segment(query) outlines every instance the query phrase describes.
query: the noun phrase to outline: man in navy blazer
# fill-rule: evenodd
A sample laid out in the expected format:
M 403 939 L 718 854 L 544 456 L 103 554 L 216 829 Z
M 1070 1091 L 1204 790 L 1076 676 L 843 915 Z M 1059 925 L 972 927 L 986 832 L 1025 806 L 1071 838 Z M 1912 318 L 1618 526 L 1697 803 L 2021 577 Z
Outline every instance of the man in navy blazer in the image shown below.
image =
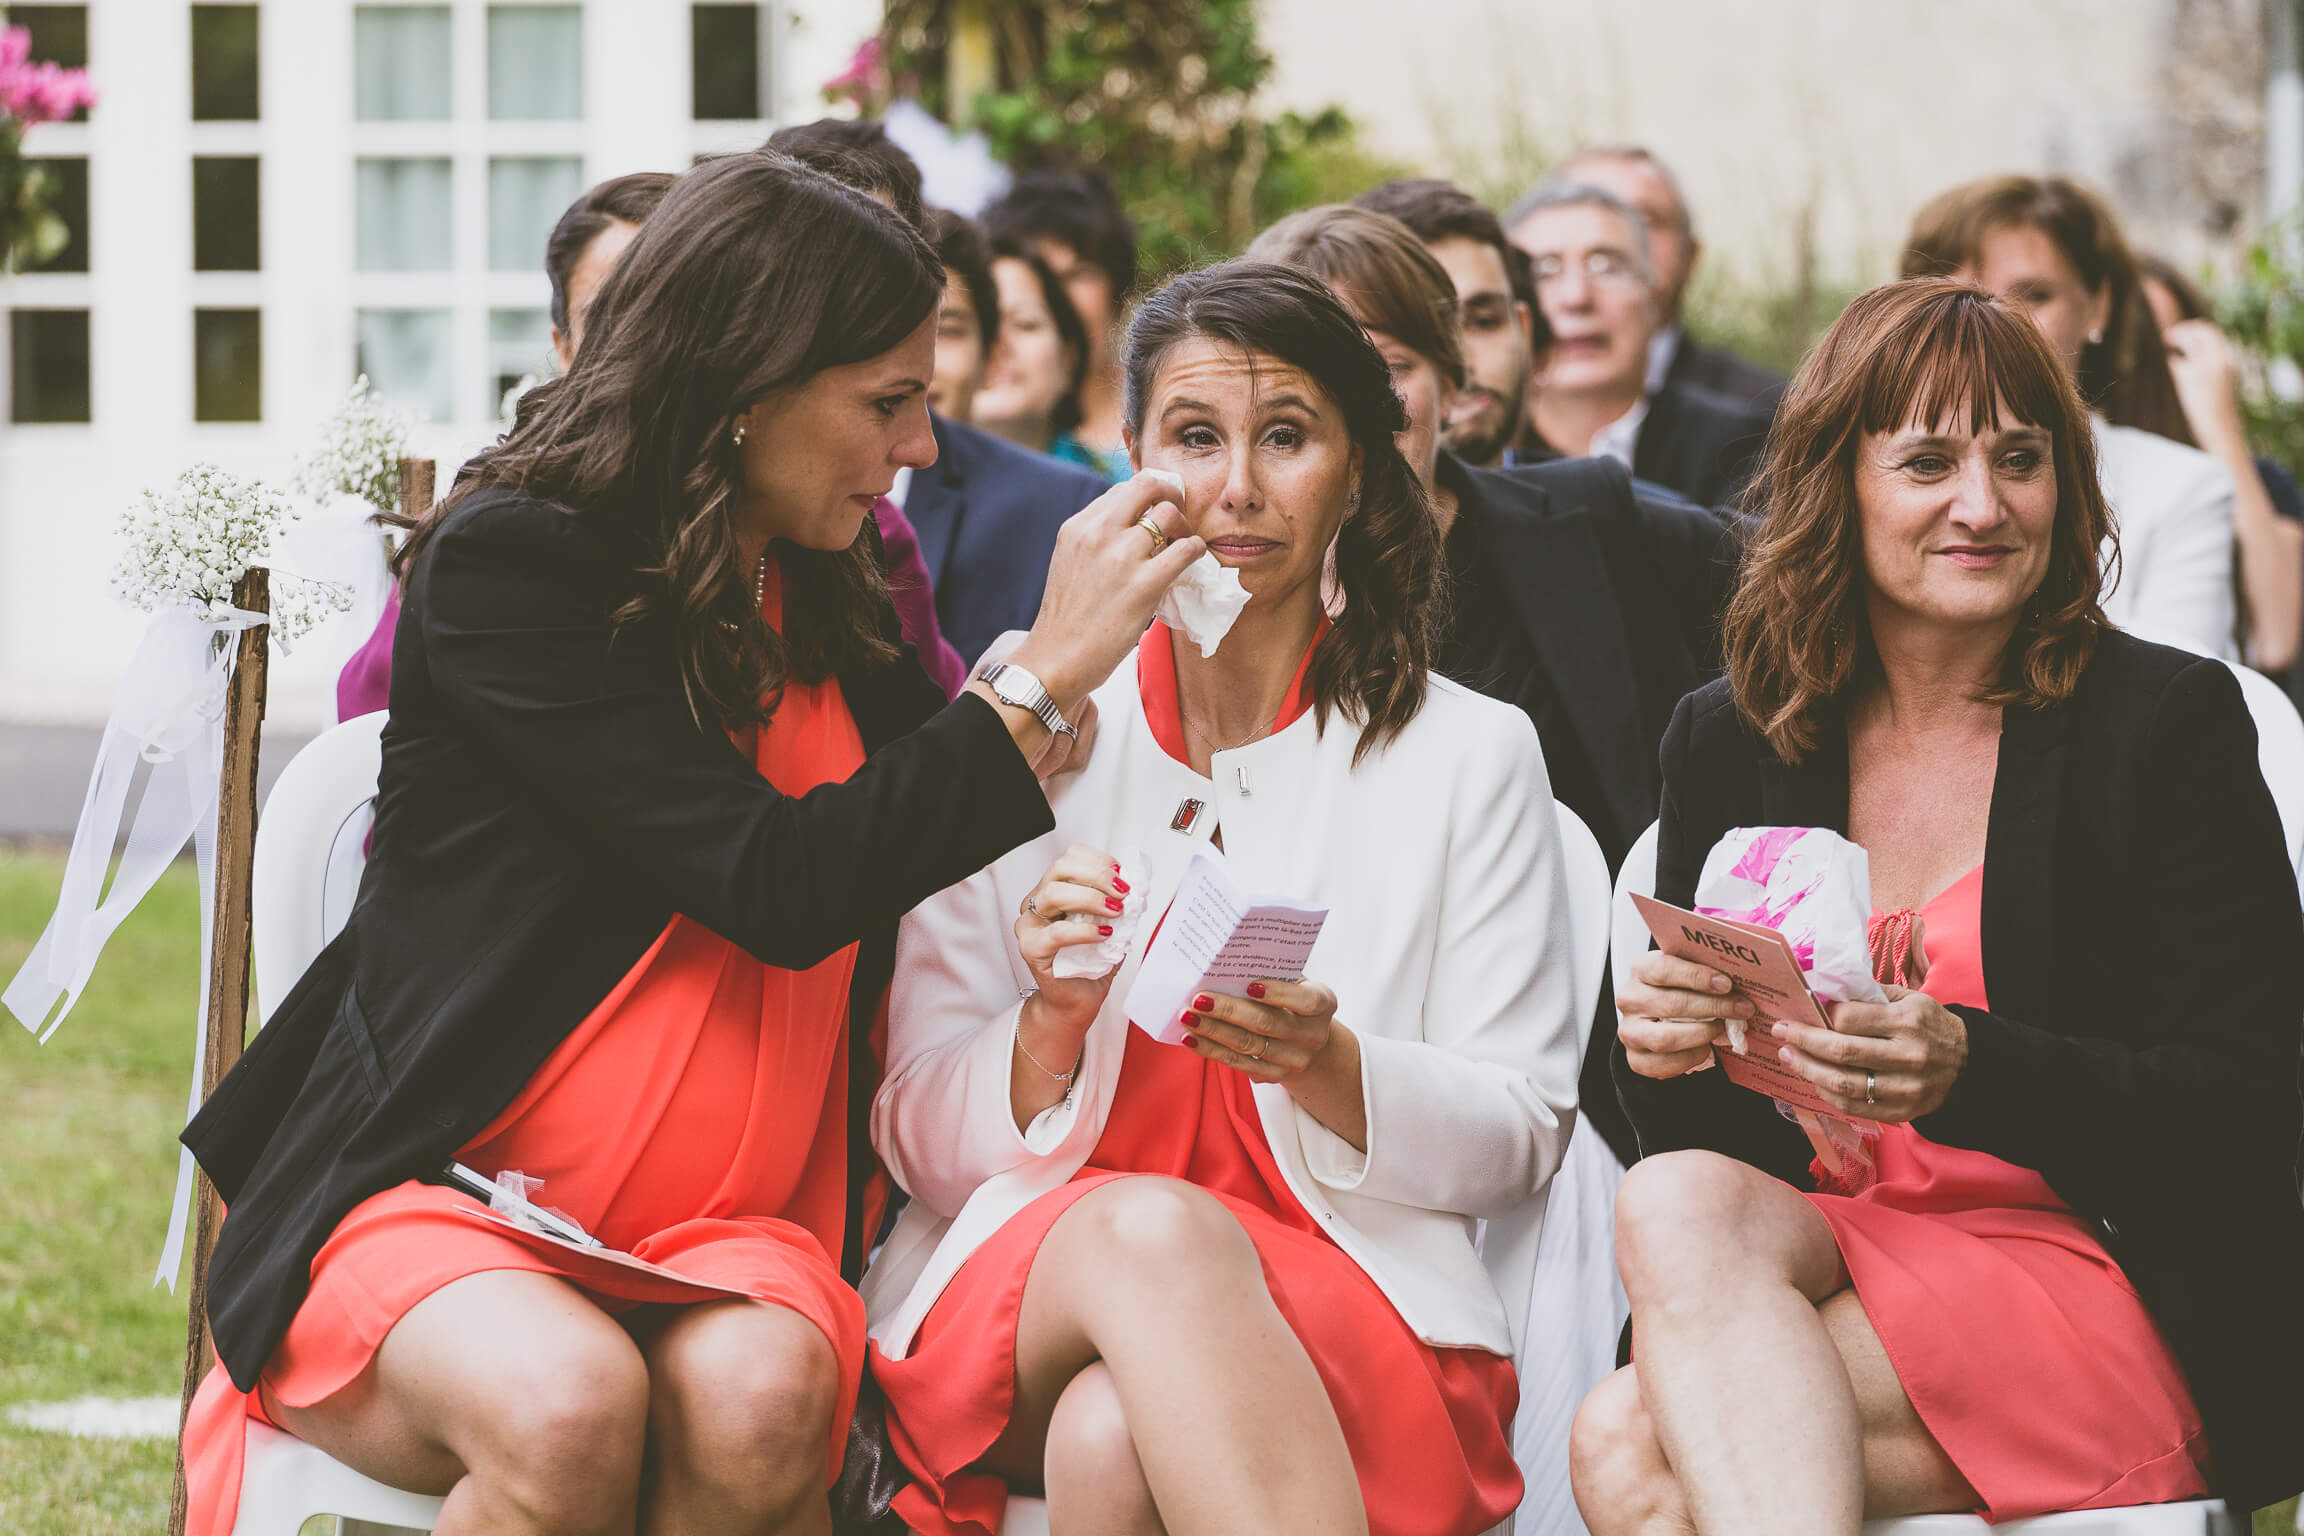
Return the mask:
M 1030 628 L 1036 618 L 1058 528 L 1069 517 L 1110 488 L 1107 481 L 1085 469 L 1012 444 L 974 428 L 935 415 L 931 420 L 939 452 L 935 465 L 913 474 L 898 501 L 917 531 L 944 635 L 971 666 L 1000 633 Z

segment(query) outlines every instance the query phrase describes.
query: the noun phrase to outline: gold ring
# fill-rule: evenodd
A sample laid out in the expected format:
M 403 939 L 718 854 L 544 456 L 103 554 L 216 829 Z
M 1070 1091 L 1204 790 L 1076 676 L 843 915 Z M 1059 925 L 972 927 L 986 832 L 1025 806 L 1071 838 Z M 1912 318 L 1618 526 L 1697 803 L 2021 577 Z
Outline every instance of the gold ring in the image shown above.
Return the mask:
M 1246 1053 L 1250 1059 L 1259 1060 L 1263 1059 L 1263 1047 L 1269 1043 L 1268 1037 L 1258 1036 L 1257 1037 L 1258 1046 L 1256 1050 Z
M 1134 521 L 1134 526 L 1141 528 L 1149 534 L 1153 541 L 1152 556 L 1157 557 L 1163 550 L 1170 539 L 1147 514 L 1141 514 Z
M 1876 1072 L 1868 1070 L 1866 1074 L 1865 1091 L 1865 1101 L 1868 1106 L 1876 1104 L 1875 1096 L 1877 1083 Z

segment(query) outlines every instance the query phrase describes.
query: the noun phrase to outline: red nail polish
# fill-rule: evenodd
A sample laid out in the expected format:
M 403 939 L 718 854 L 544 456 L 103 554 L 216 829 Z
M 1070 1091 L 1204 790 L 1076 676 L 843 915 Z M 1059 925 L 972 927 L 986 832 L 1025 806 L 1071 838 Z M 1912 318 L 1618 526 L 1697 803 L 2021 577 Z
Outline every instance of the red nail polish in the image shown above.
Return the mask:
M 1101 936 L 1110 937 L 1114 931 L 1113 927 L 1109 925 L 1099 925 L 1098 931 Z
M 1205 994 L 1194 997 L 1192 1007 L 1196 1010 L 1204 1012 L 1212 1010 L 1214 1006 L 1213 998 Z
M 1192 1012 L 1184 1012 L 1180 1018 L 1181 1024 L 1188 1029 L 1193 1029 L 1197 1027 L 1198 1021 L 1197 1017 Z
M 1128 893 L 1131 889 L 1129 883 L 1119 877 L 1116 870 L 1112 882 L 1115 889 L 1123 893 Z
M 1124 911 L 1124 904 L 1119 898 L 1108 897 L 1104 900 L 1107 908 L 1113 912 L 1118 913 Z
M 1252 981 L 1246 985 L 1246 991 L 1251 998 L 1261 999 L 1266 996 L 1266 987 L 1262 982 Z

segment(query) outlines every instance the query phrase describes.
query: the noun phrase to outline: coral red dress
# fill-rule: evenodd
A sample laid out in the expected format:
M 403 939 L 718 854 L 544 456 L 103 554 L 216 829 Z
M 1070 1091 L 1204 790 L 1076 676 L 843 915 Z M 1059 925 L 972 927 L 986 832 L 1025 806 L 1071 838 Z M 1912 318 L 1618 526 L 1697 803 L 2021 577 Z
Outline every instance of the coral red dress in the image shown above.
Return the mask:
M 542 1182 L 528 1198 L 570 1217 L 603 1242 L 668 1273 L 650 1274 L 523 1237 L 476 1217 L 478 1202 L 440 1186 L 410 1181 L 376 1194 L 348 1213 L 313 1262 L 311 1290 L 261 1377 L 275 1401 L 299 1407 L 323 1401 L 359 1376 L 400 1317 L 443 1285 L 485 1270 L 521 1270 L 564 1278 L 611 1314 L 645 1305 L 724 1300 L 729 1290 L 797 1311 L 824 1331 L 838 1359 L 843 1389 L 828 1429 L 830 1472 L 837 1475 L 862 1369 L 866 1325 L 861 1301 L 838 1273 L 846 1206 L 847 1032 L 853 946 L 803 972 L 768 966 L 692 920 L 675 916 L 645 955 L 537 1071 L 520 1094 L 458 1157 L 486 1176 L 513 1169 Z M 768 727 L 740 739 L 770 782 L 790 796 L 850 776 L 864 761 L 863 743 L 835 678 L 817 685 L 790 682 Z M 256 1394 L 239 1393 L 221 1368 L 208 1372 L 183 1437 L 191 1497 L 190 1536 L 224 1536 L 234 1524 L 247 1419 L 267 1420 Z M 763 612 L 773 625 L 781 618 L 780 582 L 771 581 Z
M 2067 1208 L 2039 1174 L 1977 1151 L 1937 1145 L 1909 1125 L 1896 1125 L 1877 1138 L 1875 1181 L 1854 1196 L 1809 1195 L 1830 1223 L 1860 1299 L 1918 1415 L 1977 1493 L 1985 1517 L 1996 1522 L 2039 1514 L 2207 1497 L 2207 1449 L 2197 1410 L 2177 1362 L 2141 1300 L 2088 1222 Z M 1984 870 L 1980 866 L 1923 907 L 1927 994 L 1942 1002 L 1987 1008 L 1979 934 Z
M 916 1482 L 896 1500 L 895 1511 L 921 1536 L 996 1536 L 1008 1496 L 1004 1479 L 975 1465 L 1007 1427 L 1013 1401 L 1017 1318 L 1033 1259 L 1052 1225 L 1081 1195 L 1115 1178 L 1151 1174 L 1187 1180 L 1212 1193 L 1229 1208 L 1255 1243 L 1272 1297 L 1316 1366 L 1343 1428 L 1374 1536 L 1470 1536 L 1496 1525 L 1517 1506 L 1523 1490 L 1509 1435 L 1519 1390 L 1510 1360 L 1475 1350 L 1433 1348 L 1414 1335 L 1379 1289 L 1300 1206 L 1272 1157 L 1247 1076 L 1131 1028 L 1109 1117 L 1088 1163 L 1070 1183 L 1027 1206 L 969 1257 L 928 1314 L 910 1353 L 899 1362 L 872 1351 L 871 1366 L 887 1397 L 891 1445 Z M 1139 679 L 1150 725 L 1171 756 L 1186 761 L 1168 630 L 1155 623 L 1139 652 Z M 1284 728 L 1309 707 L 1302 665 L 1275 728 Z

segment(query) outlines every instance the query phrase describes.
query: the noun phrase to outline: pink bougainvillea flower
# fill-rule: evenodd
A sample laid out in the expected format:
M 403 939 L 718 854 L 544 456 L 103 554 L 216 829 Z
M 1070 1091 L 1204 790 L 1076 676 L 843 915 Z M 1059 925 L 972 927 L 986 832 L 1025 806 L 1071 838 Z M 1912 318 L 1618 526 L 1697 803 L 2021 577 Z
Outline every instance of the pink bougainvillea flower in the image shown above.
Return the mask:
M 843 72 L 824 83 L 822 89 L 825 94 L 834 94 L 847 90 L 867 90 L 874 86 L 882 71 L 884 48 L 881 37 L 874 35 L 864 40 Z
M 27 125 L 64 120 L 80 108 L 95 105 L 96 93 L 85 70 L 69 70 L 51 62 L 30 62 L 30 32 L 21 26 L 0 28 L 0 113 Z
M 30 54 L 30 32 L 26 26 L 0 27 L 0 84 L 5 84 L 11 76 L 28 62 Z

